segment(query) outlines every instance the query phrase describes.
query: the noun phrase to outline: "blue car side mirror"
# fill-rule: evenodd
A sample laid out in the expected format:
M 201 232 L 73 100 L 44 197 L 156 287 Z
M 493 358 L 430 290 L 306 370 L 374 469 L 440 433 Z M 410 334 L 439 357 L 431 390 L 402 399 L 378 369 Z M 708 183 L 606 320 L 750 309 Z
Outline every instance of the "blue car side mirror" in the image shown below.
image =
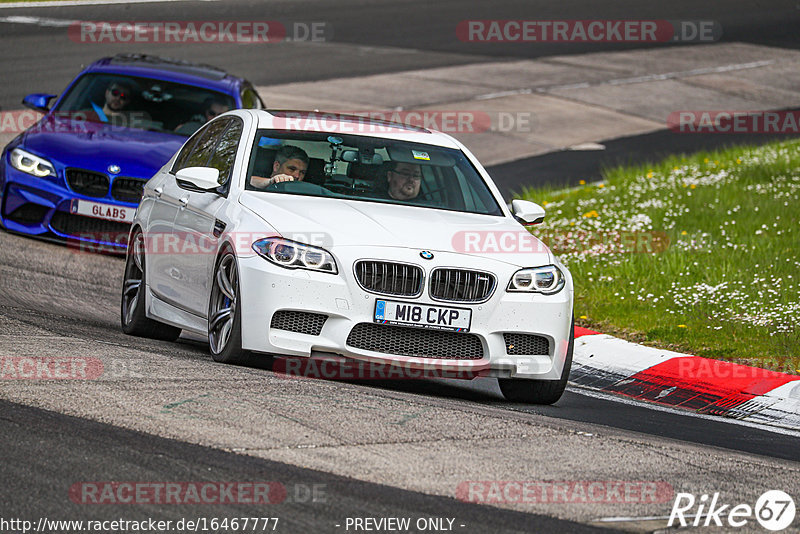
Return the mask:
M 58 95 L 36 93 L 28 95 L 22 100 L 22 104 L 26 107 L 38 111 L 45 113 L 49 112 L 49 101 Z

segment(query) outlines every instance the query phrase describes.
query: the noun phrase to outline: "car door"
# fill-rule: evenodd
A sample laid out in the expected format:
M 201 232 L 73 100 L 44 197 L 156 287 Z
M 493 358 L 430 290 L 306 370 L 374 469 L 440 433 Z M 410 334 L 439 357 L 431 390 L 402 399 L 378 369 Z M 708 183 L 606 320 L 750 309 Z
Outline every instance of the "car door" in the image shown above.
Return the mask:
M 216 213 L 223 208 L 226 202 L 227 190 L 232 174 L 243 126 L 242 120 L 237 117 L 226 117 L 213 122 L 210 126 L 210 134 L 204 146 L 198 150 L 197 159 L 189 158 L 187 166 L 201 166 L 219 169 L 220 190 L 208 192 L 194 190 L 184 184 L 173 229 L 179 253 L 175 256 L 174 265 L 180 276 L 179 284 L 184 309 L 198 316 L 206 316 L 210 286 L 210 274 L 213 269 L 218 238 L 225 224 L 216 218 Z
M 183 164 L 192 153 L 194 148 L 206 132 L 201 129 L 188 140 L 180 151 L 171 169 L 162 169 L 151 181 L 158 184 L 143 202 L 148 202 L 152 204 L 148 218 L 148 225 L 145 229 L 147 240 L 147 277 L 150 288 L 158 297 L 174 304 L 181 299 L 174 286 L 175 274 L 172 257 L 175 253 L 173 238 L 173 226 L 179 207 L 178 201 L 182 192 L 175 179 L 174 173 L 176 169 L 183 168 Z
M 178 213 L 185 209 L 184 204 L 188 202 L 188 191 L 178 183 L 175 175 L 180 169 L 196 166 L 204 166 L 212 154 L 219 136 L 227 125 L 227 118 L 220 121 L 213 121 L 196 132 L 179 156 L 169 171 L 160 194 L 160 209 L 159 220 L 164 221 L 163 226 L 149 236 L 151 243 L 149 248 L 153 250 L 152 257 L 158 264 L 159 282 L 155 290 L 158 296 L 173 305 L 186 310 L 187 297 L 186 292 L 187 282 L 185 273 L 180 267 L 185 264 L 185 252 L 182 246 L 180 233 L 174 229 Z

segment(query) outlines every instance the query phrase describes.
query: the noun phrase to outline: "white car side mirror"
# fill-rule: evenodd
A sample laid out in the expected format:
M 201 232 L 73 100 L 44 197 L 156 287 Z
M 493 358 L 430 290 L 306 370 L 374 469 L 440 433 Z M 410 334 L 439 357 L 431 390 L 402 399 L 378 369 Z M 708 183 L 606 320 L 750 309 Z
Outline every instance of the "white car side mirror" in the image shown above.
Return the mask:
M 513 214 L 525 224 L 529 225 L 538 224 L 544 221 L 545 215 L 546 213 L 543 207 L 533 202 L 517 199 L 512 201 L 511 207 Z
M 203 191 L 211 191 L 215 190 L 221 185 L 219 182 L 219 170 L 215 168 L 203 167 L 189 167 L 178 170 L 176 175 L 177 180 L 186 182 Z

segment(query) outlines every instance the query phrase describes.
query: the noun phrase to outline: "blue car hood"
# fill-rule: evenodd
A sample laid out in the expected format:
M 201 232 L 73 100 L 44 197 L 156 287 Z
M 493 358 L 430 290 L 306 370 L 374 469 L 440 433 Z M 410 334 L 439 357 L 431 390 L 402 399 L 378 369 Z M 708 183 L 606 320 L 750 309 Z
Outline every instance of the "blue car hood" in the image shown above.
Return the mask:
M 115 165 L 120 168 L 118 175 L 150 179 L 186 141 L 187 137 L 166 133 L 122 128 L 100 123 L 94 123 L 83 121 L 78 122 L 51 117 L 44 117 L 42 121 L 27 131 L 19 146 L 48 159 L 58 167 L 80 168 L 104 173 L 108 173 L 109 166 Z

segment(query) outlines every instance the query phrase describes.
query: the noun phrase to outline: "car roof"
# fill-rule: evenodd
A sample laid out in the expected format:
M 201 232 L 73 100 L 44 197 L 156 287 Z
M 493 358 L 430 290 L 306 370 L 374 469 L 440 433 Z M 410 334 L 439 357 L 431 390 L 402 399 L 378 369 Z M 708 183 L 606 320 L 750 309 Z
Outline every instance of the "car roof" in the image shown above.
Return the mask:
M 159 56 L 140 54 L 119 54 L 112 57 L 101 58 L 87 67 L 83 72 L 123 74 L 145 77 L 221 90 L 230 92 L 245 82 L 242 78 L 234 76 L 215 66 Z
M 409 141 L 441 146 L 451 148 L 461 148 L 451 136 L 437 131 L 411 125 L 352 114 L 346 114 L 335 112 L 292 110 L 249 110 L 257 115 L 258 128 L 270 129 L 291 130 L 301 132 L 337 133 L 345 135 L 353 135 Z

